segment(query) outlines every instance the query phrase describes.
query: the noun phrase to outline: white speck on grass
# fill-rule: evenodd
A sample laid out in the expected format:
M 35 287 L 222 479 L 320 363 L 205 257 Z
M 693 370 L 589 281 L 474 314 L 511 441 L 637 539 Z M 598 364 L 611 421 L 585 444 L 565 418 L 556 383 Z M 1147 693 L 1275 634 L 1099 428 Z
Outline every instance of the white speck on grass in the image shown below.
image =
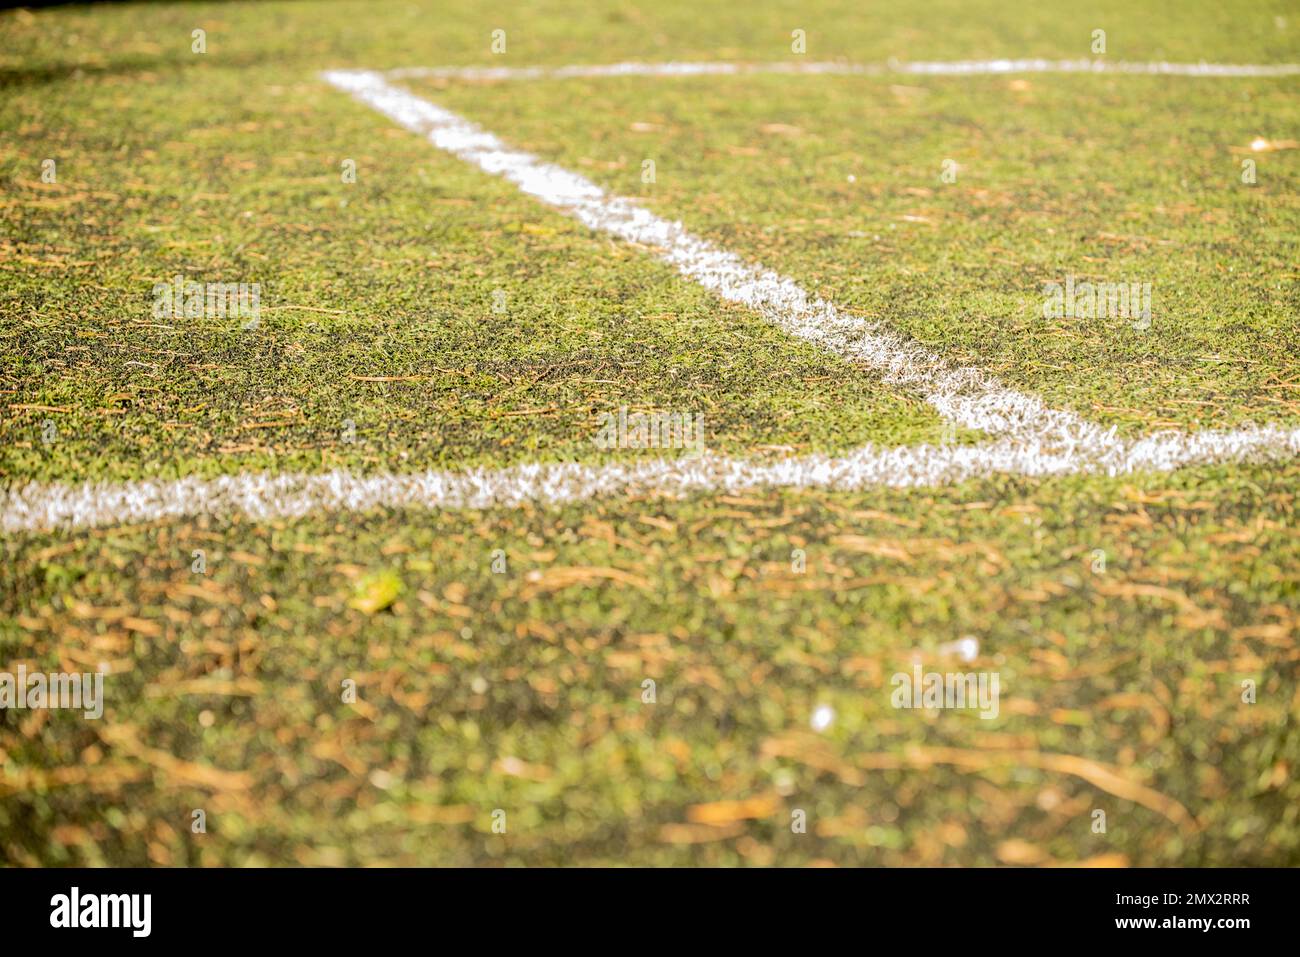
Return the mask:
M 973 661 L 979 656 L 979 642 L 974 636 L 966 636 L 953 643 L 953 649 L 957 656 L 967 663 Z
M 810 723 L 814 731 L 821 732 L 826 731 L 834 721 L 835 715 L 833 708 L 828 705 L 820 705 L 813 712 Z

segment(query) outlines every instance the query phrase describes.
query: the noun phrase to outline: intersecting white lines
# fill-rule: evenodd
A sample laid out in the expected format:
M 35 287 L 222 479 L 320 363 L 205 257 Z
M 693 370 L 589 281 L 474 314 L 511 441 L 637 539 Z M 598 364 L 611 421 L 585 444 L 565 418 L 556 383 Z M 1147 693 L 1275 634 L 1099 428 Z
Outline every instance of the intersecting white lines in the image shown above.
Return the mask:
M 471 122 L 389 83 L 383 73 L 353 70 L 324 73 L 329 82 L 443 149 L 600 231 L 648 248 L 683 275 L 731 301 L 743 303 L 791 334 L 823 346 L 881 373 L 884 380 L 918 393 L 948 420 L 996 437 L 977 445 L 868 446 L 837 456 L 816 455 L 772 460 L 703 454 L 628 463 L 520 465 L 501 469 L 359 474 L 344 469 L 318 474 L 247 472 L 213 479 L 31 484 L 0 490 L 0 530 L 8 534 L 198 517 L 294 518 L 322 512 L 396 508 L 452 509 L 570 502 L 614 494 L 667 494 L 766 487 L 853 489 L 945 484 L 996 474 L 1035 477 L 1165 471 L 1201 464 L 1271 461 L 1300 456 L 1300 430 L 1273 426 L 1190 433 L 1167 431 L 1128 441 L 1072 412 L 1048 408 L 1041 400 L 1008 387 L 975 368 L 950 366 L 943 358 L 896 333 L 839 311 L 790 280 L 732 254 L 569 171 L 509 147 Z M 389 70 L 387 76 L 429 76 L 476 80 L 588 76 L 669 76 L 760 73 L 867 74 L 888 72 L 953 75 L 1034 72 L 1161 74 L 1210 77 L 1294 75 L 1300 65 L 1130 64 L 1099 61 L 995 60 L 873 65 L 810 63 L 734 64 L 667 63 L 543 68 L 443 68 Z

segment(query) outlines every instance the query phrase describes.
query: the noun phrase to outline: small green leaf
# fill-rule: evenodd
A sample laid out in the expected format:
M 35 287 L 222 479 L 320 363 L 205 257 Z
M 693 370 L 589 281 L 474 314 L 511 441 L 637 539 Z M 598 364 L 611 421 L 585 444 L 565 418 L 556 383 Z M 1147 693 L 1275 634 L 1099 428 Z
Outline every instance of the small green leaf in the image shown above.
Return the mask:
M 402 579 L 390 569 L 369 573 L 358 580 L 354 587 L 354 596 L 347 602 L 350 607 L 371 615 L 383 610 L 391 605 L 403 591 Z

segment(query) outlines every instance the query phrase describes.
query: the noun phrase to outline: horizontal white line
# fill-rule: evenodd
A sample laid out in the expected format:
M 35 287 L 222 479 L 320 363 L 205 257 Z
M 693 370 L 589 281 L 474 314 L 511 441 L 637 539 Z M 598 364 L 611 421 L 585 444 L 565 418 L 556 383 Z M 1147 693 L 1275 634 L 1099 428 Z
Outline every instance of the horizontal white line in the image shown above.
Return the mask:
M 482 81 L 652 76 L 663 77 L 774 74 L 851 75 L 991 75 L 1039 73 L 1170 75 L 1196 77 L 1280 77 L 1300 74 L 1300 64 L 1230 64 L 1108 61 L 1096 59 L 1060 60 L 1035 58 L 950 61 L 899 61 L 859 64 L 843 62 L 787 61 L 742 63 L 725 61 L 644 63 L 637 62 L 585 65 L 513 67 L 411 67 L 388 70 L 384 74 L 392 78 L 425 78 Z
M 0 490 L 0 529 L 9 534 L 199 517 L 293 518 L 315 513 L 390 508 L 456 509 L 574 501 L 616 494 L 683 494 L 712 490 L 739 490 L 756 486 L 852 489 L 943 484 L 997 474 L 1037 477 L 1071 474 L 1165 471 L 1198 464 L 1273 460 L 1300 455 L 1300 430 L 1269 427 L 1189 434 L 1166 432 L 1126 442 L 1070 413 L 1048 409 L 1038 399 L 1007 389 L 975 369 L 950 369 L 941 358 L 878 327 L 839 313 L 831 304 L 809 296 L 793 282 L 749 264 L 624 199 L 611 198 L 584 178 L 506 147 L 494 137 L 457 116 L 390 85 L 374 72 L 333 72 L 328 79 L 448 151 L 510 181 L 592 227 L 650 247 L 683 274 L 728 299 L 747 304 L 795 335 L 820 343 L 885 373 L 887 379 L 922 391 L 940 413 L 964 425 L 1004 436 L 976 446 L 866 447 L 840 457 L 817 456 L 772 460 L 732 458 L 713 454 L 605 465 L 531 464 L 496 470 L 360 475 L 344 470 L 314 475 L 247 473 L 210 479 L 69 484 L 50 483 Z
M 678 458 L 595 465 L 569 463 L 520 465 L 503 469 L 360 475 L 343 469 L 320 474 L 244 473 L 211 479 L 70 484 L 34 484 L 0 493 L 0 521 L 5 534 L 77 529 L 212 516 L 218 518 L 241 516 L 254 520 L 298 518 L 314 514 L 389 509 L 451 510 L 517 506 L 525 503 L 556 504 L 617 495 L 658 494 L 676 497 L 695 492 L 734 492 L 757 487 L 852 490 L 946 484 L 999 474 L 1040 478 L 1071 474 L 1123 474 L 1140 471 L 1167 471 L 1193 465 L 1276 460 L 1300 456 L 1300 429 L 1254 428 L 1235 431 L 1159 434 L 1115 445 L 1105 457 L 1093 458 L 1004 439 L 977 445 L 868 446 L 839 457 L 819 455 L 771 460 L 735 458 L 706 452 Z
M 625 198 L 608 196 L 598 185 L 572 172 L 506 146 L 498 138 L 460 116 L 387 82 L 380 74 L 369 71 L 331 71 L 324 78 L 410 130 L 425 135 L 432 144 L 492 174 L 506 178 L 528 194 L 572 216 L 589 227 L 648 248 L 684 276 L 726 299 L 750 307 L 789 334 L 818 344 L 881 373 L 886 381 L 918 391 L 941 415 L 967 428 L 1100 453 L 1114 442 L 1110 433 L 1070 412 L 1050 409 L 1037 398 L 1012 390 L 973 367 L 952 368 L 940 356 L 880 326 L 838 311 L 833 304 L 809 295 L 797 283 L 760 266 L 751 264 Z

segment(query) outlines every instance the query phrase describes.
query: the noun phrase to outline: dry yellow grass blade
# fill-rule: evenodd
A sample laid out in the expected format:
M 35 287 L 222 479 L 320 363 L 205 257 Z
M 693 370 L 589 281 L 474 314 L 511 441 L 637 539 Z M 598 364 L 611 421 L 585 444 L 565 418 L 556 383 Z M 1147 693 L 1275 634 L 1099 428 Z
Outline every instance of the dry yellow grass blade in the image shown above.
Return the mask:
M 873 555 L 898 561 L 910 565 L 913 560 L 905 546 L 900 542 L 858 535 L 840 535 L 832 538 L 832 543 L 842 549 L 853 552 Z
M 262 691 L 262 683 L 250 678 L 241 678 L 230 680 L 207 678 L 197 678 L 189 680 L 166 684 L 153 684 L 145 692 L 146 697 L 155 698 L 167 698 L 183 695 L 211 695 L 237 697 L 254 697 Z
M 521 597 L 528 598 L 540 594 L 550 593 L 578 585 L 590 584 L 604 580 L 613 581 L 630 586 L 642 591 L 650 591 L 650 583 L 645 579 L 620 569 L 609 567 L 558 567 L 544 571 L 532 571 L 527 576 L 528 585 L 521 592 Z
M 861 785 L 864 779 L 856 770 L 926 769 L 936 765 L 946 765 L 977 772 L 1008 765 L 1034 768 L 1077 777 L 1115 796 L 1155 811 L 1186 831 L 1193 832 L 1200 830 L 1200 823 L 1181 803 L 1131 778 L 1121 769 L 1079 756 L 1026 749 L 968 749 L 945 747 L 910 747 L 901 752 L 875 752 L 857 756 L 852 765 L 828 752 L 825 744 L 810 736 L 801 734 L 763 742 L 762 754 L 787 758 L 836 775 L 846 783 Z
M 249 790 L 254 783 L 251 774 L 223 770 L 212 766 L 196 764 L 177 758 L 165 751 L 147 746 L 138 739 L 134 728 L 124 725 L 106 725 L 100 731 L 100 737 L 119 752 L 149 765 L 163 775 L 163 784 L 181 787 L 197 787 L 212 790 Z
M 781 806 L 780 801 L 772 796 L 762 796 L 739 800 L 728 800 L 693 805 L 687 808 L 686 815 L 689 822 L 700 824 L 723 825 L 742 820 L 765 818 L 777 813 Z
M 130 767 L 119 764 L 103 764 L 93 768 L 81 766 L 62 767 L 45 770 L 33 768 L 18 768 L 11 770 L 0 770 L 0 796 L 50 790 L 63 787 L 80 786 L 94 793 L 116 796 L 124 785 L 140 781 L 149 777 L 150 769 L 138 766 Z
M 1068 774 L 1080 778 L 1109 793 L 1155 811 L 1186 830 L 1195 831 L 1199 829 L 1199 823 L 1181 803 L 1145 785 L 1127 778 L 1122 770 L 1093 760 L 1073 755 L 1031 750 L 981 751 L 967 749 L 918 747 L 907 749 L 905 760 L 908 767 L 927 767 L 934 764 L 943 764 L 976 770 L 1010 764 Z
M 1167 710 L 1151 695 L 1137 692 L 1111 694 L 1098 703 L 1097 709 L 1142 709 L 1150 715 L 1159 737 L 1166 736 L 1170 727 L 1171 719 Z
M 725 840 L 743 833 L 745 827 L 737 821 L 730 824 L 715 826 L 710 825 L 666 824 L 659 829 L 659 840 L 670 844 L 694 844 Z

